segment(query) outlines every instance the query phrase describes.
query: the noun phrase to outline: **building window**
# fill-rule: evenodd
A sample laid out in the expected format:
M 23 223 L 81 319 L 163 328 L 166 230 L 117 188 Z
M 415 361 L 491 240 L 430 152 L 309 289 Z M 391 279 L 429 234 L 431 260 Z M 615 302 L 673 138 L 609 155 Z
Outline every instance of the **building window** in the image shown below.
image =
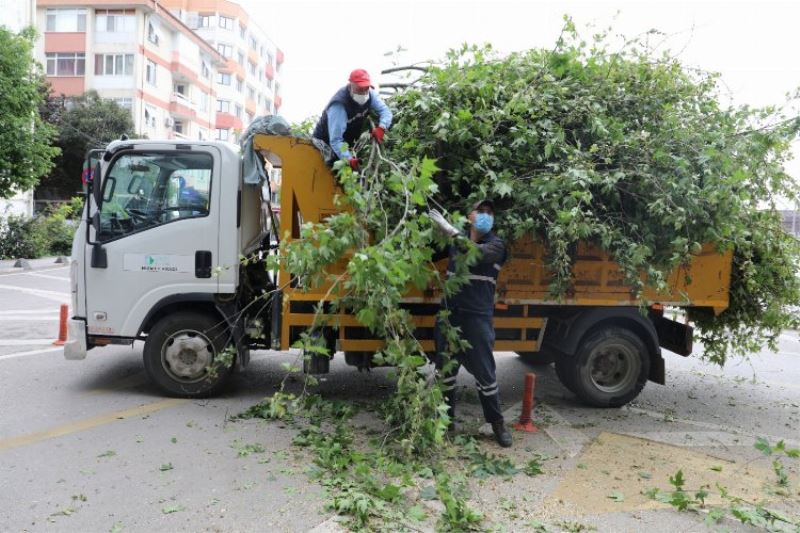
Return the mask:
M 234 113 L 235 117 L 241 119 L 243 110 L 241 105 L 239 104 L 235 104 L 235 111 Z
M 149 21 L 148 26 L 147 37 L 150 42 L 158 46 L 159 42 L 159 37 L 157 33 L 156 29 L 153 23 Z
M 269 98 L 265 98 L 265 105 L 266 113 L 268 114 L 272 114 L 272 100 Z
M 272 80 L 268 78 L 265 80 L 265 84 L 267 88 L 272 89 L 273 85 L 273 80 Z
M 210 79 L 210 70 L 207 63 L 203 60 L 201 68 L 202 77 L 206 79 Z
M 247 123 L 248 125 L 253 121 L 254 117 L 254 115 L 253 114 L 248 112 L 246 115 L 247 117 Z
M 95 67 L 94 74 L 100 76 L 133 76 L 134 54 L 95 54 Z
M 111 100 L 117 104 L 120 107 L 129 111 L 132 111 L 133 107 L 133 98 L 121 97 L 123 98 L 112 98 Z
M 217 100 L 217 112 L 228 113 L 230 113 L 230 101 L 226 100 Z
M 175 120 L 173 126 L 173 131 L 177 134 L 179 134 L 183 135 L 184 133 L 184 125 L 182 121 Z
M 272 65 L 274 65 L 274 57 L 272 53 L 268 52 L 267 52 L 266 56 L 267 58 L 266 60 L 267 64 Z
M 86 32 L 86 9 L 68 9 L 46 9 L 46 32 Z
M 204 140 L 207 138 L 208 134 L 207 130 L 204 128 L 199 128 L 198 131 L 198 140 Z
M 227 141 L 229 137 L 229 132 L 227 129 L 223 129 L 217 128 L 216 131 L 216 139 L 220 141 Z
M 157 71 L 157 67 L 156 63 L 150 60 L 147 60 L 146 69 L 146 79 L 149 84 L 156 86 L 157 84 L 157 76 L 156 78 Z
M 227 59 L 231 58 L 233 54 L 233 47 L 227 44 L 219 43 L 217 46 L 217 50 L 221 55 Z
M 200 15 L 198 19 L 198 28 L 210 28 L 211 26 L 211 22 L 212 16 L 210 15 Z
M 241 79 L 237 78 L 236 81 L 236 91 L 240 93 L 243 91 L 243 82 Z
M 234 28 L 234 19 L 232 18 L 220 15 L 219 18 L 219 26 L 220 28 L 232 31 Z
M 246 37 L 246 27 L 242 25 L 240 25 L 239 28 L 240 37 L 243 41 Z
M 209 110 L 209 96 L 206 92 L 201 92 L 200 97 L 200 110 L 207 113 Z
M 217 82 L 219 85 L 230 86 L 231 84 L 231 74 L 227 73 L 225 73 L 219 72 L 217 78 Z
M 255 89 L 251 86 L 248 85 L 248 90 L 247 94 L 249 99 L 254 100 L 255 100 Z
M 157 109 L 153 107 L 146 104 L 144 112 L 145 125 L 152 128 L 156 128 L 157 115 Z
M 185 84 L 175 84 L 174 87 L 174 92 L 184 97 L 187 97 L 187 89 Z
M 250 75 L 255 77 L 256 75 L 256 64 L 255 64 L 251 62 L 248 63 L 250 74 Z
M 49 76 L 81 76 L 85 75 L 85 53 L 48 53 L 46 56 L 46 74 Z
M 244 53 L 242 51 L 238 51 L 237 60 L 238 58 L 238 64 L 240 65 L 244 65 L 245 61 L 244 57 Z
M 98 10 L 95 11 L 96 15 L 96 28 L 97 32 L 122 33 L 131 33 L 135 31 L 136 25 L 135 10 Z
M 250 47 L 253 51 L 257 51 L 258 49 L 258 43 L 256 39 L 251 34 L 249 41 Z

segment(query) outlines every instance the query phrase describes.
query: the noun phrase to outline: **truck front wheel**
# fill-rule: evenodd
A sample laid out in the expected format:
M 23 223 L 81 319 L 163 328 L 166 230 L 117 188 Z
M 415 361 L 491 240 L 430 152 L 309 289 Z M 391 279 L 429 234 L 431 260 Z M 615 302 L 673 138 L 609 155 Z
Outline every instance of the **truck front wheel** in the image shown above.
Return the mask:
M 203 397 L 212 395 L 222 387 L 232 371 L 235 351 L 225 349 L 233 346 L 227 324 L 213 316 L 192 312 L 177 312 L 161 319 L 151 330 L 145 343 L 143 356 L 145 369 L 150 379 L 163 391 L 172 396 L 187 397 Z
M 619 327 L 609 327 L 590 332 L 581 342 L 575 355 L 564 360 L 561 366 L 561 370 L 568 388 L 587 404 L 598 407 L 619 407 L 628 403 L 640 393 L 648 379 L 650 364 L 650 357 L 644 342 L 632 331 Z

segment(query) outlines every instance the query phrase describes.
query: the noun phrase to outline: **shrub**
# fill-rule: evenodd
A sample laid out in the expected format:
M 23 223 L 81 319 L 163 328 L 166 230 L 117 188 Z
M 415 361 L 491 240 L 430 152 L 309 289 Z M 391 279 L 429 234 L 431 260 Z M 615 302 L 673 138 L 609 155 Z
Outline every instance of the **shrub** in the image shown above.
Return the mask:
M 82 197 L 76 197 L 68 202 L 47 210 L 44 214 L 31 218 L 15 215 L 0 218 L 0 259 L 35 258 L 47 255 L 67 255 L 71 253 L 72 240 L 79 221 L 83 202 Z

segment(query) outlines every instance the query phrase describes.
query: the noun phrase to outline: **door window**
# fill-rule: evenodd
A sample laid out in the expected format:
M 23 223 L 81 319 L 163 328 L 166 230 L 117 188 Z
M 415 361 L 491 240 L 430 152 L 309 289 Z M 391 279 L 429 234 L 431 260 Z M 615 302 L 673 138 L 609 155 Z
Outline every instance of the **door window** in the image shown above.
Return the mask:
M 145 153 L 123 154 L 114 161 L 103 183 L 98 241 L 105 242 L 168 223 L 186 219 L 208 216 L 210 206 L 209 199 L 213 160 L 208 153 Z

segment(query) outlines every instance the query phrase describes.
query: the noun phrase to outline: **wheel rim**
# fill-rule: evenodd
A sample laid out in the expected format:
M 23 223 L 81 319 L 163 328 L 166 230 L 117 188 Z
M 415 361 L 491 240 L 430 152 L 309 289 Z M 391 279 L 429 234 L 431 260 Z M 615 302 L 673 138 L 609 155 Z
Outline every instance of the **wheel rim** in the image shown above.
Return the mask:
M 593 385 L 599 390 L 606 393 L 616 393 L 628 391 L 634 384 L 637 378 L 641 364 L 637 350 L 627 344 L 614 342 L 598 346 L 591 354 L 587 365 Z
M 211 340 L 202 332 L 190 329 L 185 329 L 174 333 L 166 338 L 162 345 L 161 354 L 162 365 L 167 374 L 174 380 L 185 383 L 194 383 L 202 380 L 207 376 L 208 368 L 214 360 L 215 350 Z

